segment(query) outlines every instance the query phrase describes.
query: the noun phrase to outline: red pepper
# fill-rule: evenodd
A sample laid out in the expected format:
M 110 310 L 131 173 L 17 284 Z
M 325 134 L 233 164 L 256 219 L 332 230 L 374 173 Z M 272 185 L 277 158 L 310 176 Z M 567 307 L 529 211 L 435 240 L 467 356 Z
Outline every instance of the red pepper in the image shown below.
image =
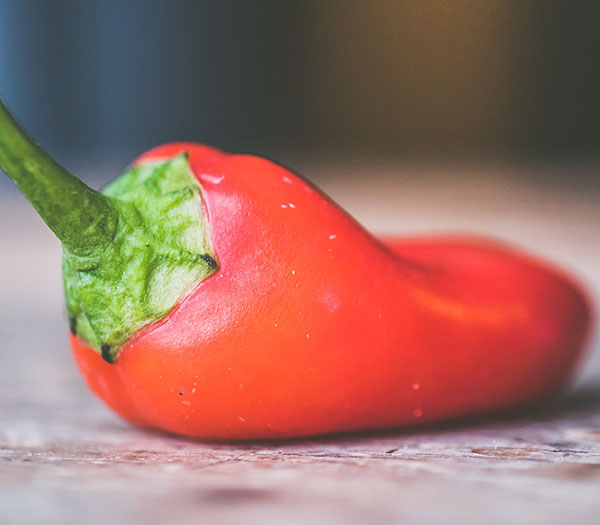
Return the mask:
M 113 364 L 105 361 L 99 352 L 73 333 L 71 337 L 74 357 L 90 388 L 121 416 L 135 424 L 203 438 L 232 439 L 277 438 L 400 426 L 508 409 L 539 400 L 560 390 L 572 376 L 590 327 L 590 309 L 585 295 L 569 277 L 543 262 L 505 246 L 488 241 L 458 238 L 376 239 L 312 185 L 281 167 L 259 157 L 226 154 L 198 144 L 183 143 L 160 146 L 136 160 L 138 166 L 176 158 L 184 152 L 200 185 L 218 270 L 194 286 L 167 315 L 146 325 L 127 338 Z
M 174 144 L 153 149 L 136 162 L 165 159 L 187 151 L 193 171 L 202 185 L 221 271 L 203 282 L 165 320 L 142 330 L 127 342 L 116 365 L 108 364 L 73 336 L 74 356 L 91 389 L 119 413 L 135 423 L 193 436 L 240 439 L 286 437 L 403 425 L 514 407 L 538 399 L 560 389 L 572 374 L 589 324 L 589 309 L 580 291 L 569 279 L 534 259 L 493 243 L 455 239 L 388 240 L 385 246 L 309 184 L 271 162 L 255 157 L 223 154 L 196 144 Z

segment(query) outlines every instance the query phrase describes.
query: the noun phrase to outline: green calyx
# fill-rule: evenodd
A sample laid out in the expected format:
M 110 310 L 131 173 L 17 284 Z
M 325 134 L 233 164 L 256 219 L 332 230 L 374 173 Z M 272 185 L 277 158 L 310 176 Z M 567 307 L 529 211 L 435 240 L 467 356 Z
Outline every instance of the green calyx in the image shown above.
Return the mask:
M 124 342 L 143 327 L 161 319 L 200 282 L 217 271 L 218 267 L 211 243 L 208 220 L 203 206 L 200 186 L 189 166 L 187 155 L 183 154 L 166 161 L 141 164 L 132 168 L 100 192 L 91 189 L 55 162 L 29 138 L 0 101 L 0 167 L 9 176 L 63 243 L 63 271 L 67 309 L 72 331 L 102 355 L 107 362 L 115 363 Z
M 106 361 L 114 362 L 123 343 L 132 335 L 146 325 L 164 317 L 195 285 L 215 272 L 217 265 L 208 232 L 208 222 L 203 210 L 199 185 L 192 172 L 186 155 L 180 155 L 166 162 L 144 164 L 134 167 L 104 189 L 102 193 L 110 198 L 120 217 L 113 240 L 108 244 L 75 250 L 64 246 L 63 271 L 67 309 L 73 331 L 102 354 Z

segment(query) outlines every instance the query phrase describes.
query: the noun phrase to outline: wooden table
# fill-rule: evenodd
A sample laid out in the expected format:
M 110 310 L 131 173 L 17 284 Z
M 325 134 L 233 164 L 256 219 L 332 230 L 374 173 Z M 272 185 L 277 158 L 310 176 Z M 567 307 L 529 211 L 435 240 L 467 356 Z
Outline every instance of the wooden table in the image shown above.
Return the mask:
M 121 422 L 86 390 L 69 355 L 61 294 L 59 245 L 13 191 L 0 198 L 0 344 L 0 524 L 42 523 L 280 523 L 486 523 L 595 524 L 600 522 L 600 351 L 592 352 L 574 389 L 565 398 L 522 413 L 413 429 L 275 443 L 211 444 L 141 431 Z M 304 171 L 369 227 L 382 232 L 448 230 L 474 231 L 511 240 L 566 265 L 588 283 L 596 297 L 600 297 L 600 243 L 598 237 L 600 192 L 555 184 L 539 186 L 524 168 L 494 167 L 456 169 L 391 164 L 304 163 Z M 335 176 L 339 170 L 356 175 L 349 181 Z

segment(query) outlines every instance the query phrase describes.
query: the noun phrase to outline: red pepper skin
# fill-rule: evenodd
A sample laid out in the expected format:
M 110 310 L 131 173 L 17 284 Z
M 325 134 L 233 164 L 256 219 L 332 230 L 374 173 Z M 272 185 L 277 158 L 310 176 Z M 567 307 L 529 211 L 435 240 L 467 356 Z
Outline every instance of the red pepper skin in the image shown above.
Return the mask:
M 116 364 L 109 364 L 74 336 L 70 336 L 75 359 L 90 388 L 114 410 L 132 423 L 190 436 L 215 439 L 282 438 L 414 424 L 513 408 L 559 391 L 572 376 L 590 327 L 590 308 L 586 297 L 570 279 L 543 263 L 504 246 L 479 240 L 435 238 L 377 240 L 315 188 L 281 167 L 258 157 L 225 154 L 196 144 L 170 144 L 149 151 L 136 162 L 169 158 L 183 151 L 189 152 L 192 169 L 201 183 L 220 270 L 203 282 L 163 320 L 142 330 L 127 342 Z

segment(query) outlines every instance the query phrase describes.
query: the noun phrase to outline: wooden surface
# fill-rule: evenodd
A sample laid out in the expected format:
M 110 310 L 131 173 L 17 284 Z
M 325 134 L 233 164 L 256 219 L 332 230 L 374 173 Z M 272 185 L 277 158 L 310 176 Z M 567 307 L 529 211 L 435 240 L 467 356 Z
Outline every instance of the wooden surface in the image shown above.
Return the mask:
M 374 434 L 320 438 L 291 442 L 235 444 L 202 443 L 138 430 L 118 420 L 87 391 L 73 365 L 67 345 L 59 272 L 59 245 L 13 191 L 0 198 L 0 433 L 0 523 L 247 523 L 495 523 L 594 524 L 600 522 L 600 365 L 597 338 L 574 389 L 562 399 L 517 414 Z M 577 190 L 562 184 L 539 186 L 517 169 L 495 168 L 456 170 L 417 167 L 322 164 L 305 168 L 318 183 L 373 230 L 403 232 L 449 230 L 474 231 L 510 240 L 562 263 L 584 279 L 597 298 L 600 294 L 599 195 L 588 188 Z M 330 175 L 339 169 L 356 175 L 344 183 Z

